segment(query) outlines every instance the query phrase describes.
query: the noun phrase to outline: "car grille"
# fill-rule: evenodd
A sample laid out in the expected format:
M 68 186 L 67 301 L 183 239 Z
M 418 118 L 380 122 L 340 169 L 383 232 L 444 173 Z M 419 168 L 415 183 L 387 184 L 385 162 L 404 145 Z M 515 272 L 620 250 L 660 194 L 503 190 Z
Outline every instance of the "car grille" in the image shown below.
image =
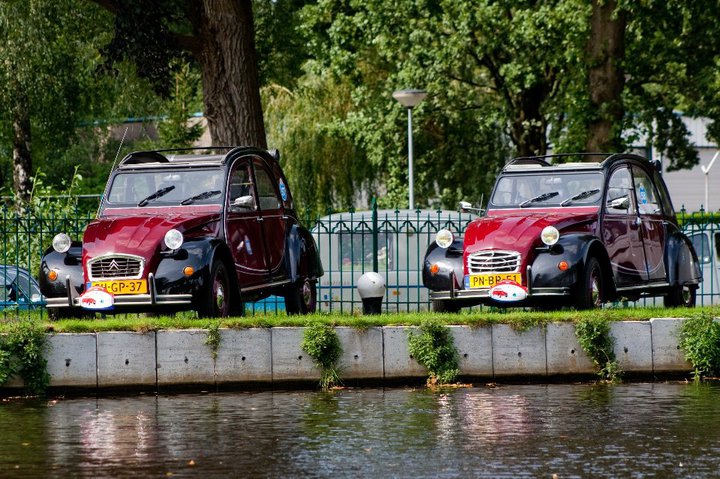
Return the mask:
M 89 274 L 91 280 L 124 278 L 135 279 L 141 277 L 143 270 L 143 265 L 144 261 L 143 258 L 126 255 L 114 255 L 110 256 L 105 256 L 92 259 L 89 263 Z
M 494 273 L 505 272 L 518 272 L 520 267 L 521 259 L 520 253 L 513 251 L 491 250 L 483 250 L 469 254 L 467 258 L 468 270 L 470 274 Z

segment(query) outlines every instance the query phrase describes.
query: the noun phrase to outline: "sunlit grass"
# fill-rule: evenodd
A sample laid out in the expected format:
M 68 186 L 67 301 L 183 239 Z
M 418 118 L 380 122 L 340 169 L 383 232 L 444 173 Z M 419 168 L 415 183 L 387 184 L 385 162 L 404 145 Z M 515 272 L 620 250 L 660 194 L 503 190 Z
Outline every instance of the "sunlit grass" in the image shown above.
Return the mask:
M 212 324 L 218 324 L 222 328 L 258 328 L 304 326 L 315 323 L 324 323 L 336 326 L 345 326 L 362 329 L 383 326 L 418 326 L 425 320 L 432 318 L 448 325 L 459 325 L 480 326 L 492 324 L 508 324 L 517 329 L 522 330 L 552 322 L 574 322 L 591 317 L 600 317 L 610 321 L 636 321 L 654 318 L 670 318 L 689 317 L 701 311 L 720 318 L 720 306 L 696 308 L 605 308 L 600 310 L 584 311 L 567 310 L 547 312 L 512 309 L 467 310 L 456 314 L 448 313 L 416 312 L 408 313 L 390 313 L 378 315 L 364 315 L 357 313 L 320 313 L 304 316 L 288 316 L 283 312 L 263 314 L 257 313 L 244 316 L 219 319 L 199 319 L 193 312 L 186 312 L 171 316 L 149 316 L 138 314 L 109 315 L 102 317 L 50 321 L 46 313 L 21 311 L 13 312 L 5 311 L 0 318 L 0 333 L 7 331 L 9 324 L 21 318 L 40 322 L 47 331 L 61 333 L 87 333 L 109 331 L 129 331 L 142 332 L 169 329 L 205 329 Z

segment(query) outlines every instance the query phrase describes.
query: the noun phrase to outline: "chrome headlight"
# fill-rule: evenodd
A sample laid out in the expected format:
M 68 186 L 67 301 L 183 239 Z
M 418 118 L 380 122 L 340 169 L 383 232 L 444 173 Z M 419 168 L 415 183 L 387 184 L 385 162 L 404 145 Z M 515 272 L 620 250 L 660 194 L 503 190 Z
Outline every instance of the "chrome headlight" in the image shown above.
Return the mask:
M 71 239 L 67 234 L 63 233 L 59 233 L 53 238 L 52 243 L 53 248 L 56 252 L 61 253 L 66 253 L 70 248 L 72 243 Z
M 436 234 L 435 242 L 439 247 L 444 248 L 448 248 L 452 244 L 454 240 L 454 236 L 452 232 L 446 229 L 440 229 Z
M 181 232 L 175 229 L 170 229 L 165 235 L 164 240 L 165 244 L 168 248 L 172 250 L 176 250 L 180 248 L 184 242 L 184 238 Z
M 552 246 L 557 243 L 560 237 L 559 231 L 553 226 L 546 226 L 542 231 L 540 237 L 542 242 L 548 246 Z

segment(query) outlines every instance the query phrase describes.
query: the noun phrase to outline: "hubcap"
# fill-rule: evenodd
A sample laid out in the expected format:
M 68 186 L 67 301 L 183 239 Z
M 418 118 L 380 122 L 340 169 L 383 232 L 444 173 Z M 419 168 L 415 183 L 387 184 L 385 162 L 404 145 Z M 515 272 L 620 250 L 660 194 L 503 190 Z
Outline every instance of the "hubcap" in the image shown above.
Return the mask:
M 682 290 L 682 300 L 684 305 L 688 305 L 690 304 L 691 296 L 691 292 L 689 287 L 685 286 Z
M 305 306 L 308 310 L 313 307 L 312 286 L 309 281 L 304 281 L 302 289 L 302 296 L 303 302 Z
M 215 284 L 215 301 L 218 311 L 224 312 L 225 304 L 225 297 L 224 288 L 222 282 L 218 279 L 216 279 Z
M 600 306 L 601 300 L 600 282 L 596 272 L 594 270 L 591 279 L 591 293 L 592 303 L 596 306 Z

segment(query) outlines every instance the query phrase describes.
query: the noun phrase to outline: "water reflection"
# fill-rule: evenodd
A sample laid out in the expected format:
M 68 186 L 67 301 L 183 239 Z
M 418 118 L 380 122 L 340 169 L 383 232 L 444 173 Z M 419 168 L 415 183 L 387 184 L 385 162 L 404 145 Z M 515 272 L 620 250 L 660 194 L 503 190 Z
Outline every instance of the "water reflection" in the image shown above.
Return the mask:
M 358 389 L 332 393 L 310 392 L 274 392 L 108 398 L 0 403 L 0 477 L 139 477 L 149 476 L 200 477 L 549 477 L 687 477 L 716 475 L 720 440 L 720 387 L 715 384 L 674 384 L 572 385 L 533 385 L 462 389 L 436 392 L 419 389 Z

